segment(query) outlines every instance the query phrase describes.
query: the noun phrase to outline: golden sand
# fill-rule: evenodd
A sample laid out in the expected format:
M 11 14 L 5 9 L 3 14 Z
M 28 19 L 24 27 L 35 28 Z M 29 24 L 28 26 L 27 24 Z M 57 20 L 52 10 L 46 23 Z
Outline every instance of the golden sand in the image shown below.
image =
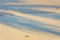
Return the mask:
M 28 32 L 25 32 L 21 30 L 15 29 L 9 26 L 2 24 L 0 24 L 0 40 L 60 40 L 60 37 L 55 35 L 48 34 L 44 33 L 46 34 L 42 33 L 35 33 L 33 30 L 34 33 L 30 33 L 33 31 Z

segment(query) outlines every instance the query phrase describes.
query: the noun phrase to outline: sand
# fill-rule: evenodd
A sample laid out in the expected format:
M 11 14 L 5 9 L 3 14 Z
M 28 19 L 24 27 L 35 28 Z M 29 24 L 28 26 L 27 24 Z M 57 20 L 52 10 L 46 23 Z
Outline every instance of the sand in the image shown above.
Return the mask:
M 31 8 L 29 9 L 35 10 L 39 10 L 46 11 L 58 14 L 60 14 L 60 8 Z
M 51 6 L 55 5 L 53 6 L 59 6 L 60 4 L 60 0 L 17 0 L 13 2 L 10 2 L 6 1 L 2 3 L 6 4 L 4 3 L 8 4 L 12 5 L 10 4 L 14 5 L 12 4 L 16 5 L 17 2 L 17 5 L 20 4 L 18 5 L 23 4 L 34 5 L 53 5 Z
M 29 15 L 27 14 L 23 14 L 23 13 L 11 10 L 0 10 L 0 12 L 4 12 L 10 14 L 17 16 L 25 17 L 25 18 L 37 21 L 41 22 L 40 21 L 46 24 L 54 25 L 59 26 L 60 26 L 60 20 L 56 20 L 48 18 L 41 17 Z
M 0 40 L 60 40 L 60 36 L 49 33 L 48 33 L 47 32 L 45 33 L 45 32 L 36 32 L 36 31 L 31 31 L 32 30 L 24 29 L 22 30 L 22 29 L 16 29 L 10 26 L 7 26 L 7 25 L 0 23 Z M 28 19 L 32 20 L 32 19 L 36 21 L 39 21 L 40 22 L 40 21 L 47 24 L 54 25 L 60 27 L 60 20 L 55 20 L 51 18 L 44 18 L 44 17 L 32 16 L 33 15 L 23 14 L 24 13 L 17 12 L 12 10 L 0 10 L 0 12 L 10 13 L 8 15 L 21 16 L 21 17 L 24 17 Z M 21 4 L 33 4 L 34 6 L 36 3 L 37 5 L 54 5 L 54 6 L 59 6 L 60 5 L 59 3 L 60 3 L 60 0 L 26 0 L 24 1 L 24 0 L 22 2 Z M 60 14 L 60 9 L 57 10 L 57 9 L 54 8 L 38 8 L 38 9 L 37 8 L 32 8 L 32 10 L 43 10 L 44 11 L 52 12 L 57 14 Z M 16 3 L 12 3 L 11 2 L 8 4 L 8 3 L 6 3 L 4 5 L 7 4 L 7 5 L 12 5 L 13 4 L 13 5 L 17 5 L 18 4 L 18 5 L 20 5 L 20 2 L 19 1 L 17 1 L 18 2 L 17 4 Z M 56 31 L 59 31 L 60 29 L 57 29 Z M 18 13 L 16 14 L 16 13 Z M 17 25 L 17 26 L 19 26 Z M 6 14 L 7 15 L 7 14 Z M 54 28 L 54 27 L 53 27 Z
M 25 4 L 30 4 L 37 5 L 35 4 L 40 5 L 54 5 L 57 6 L 55 5 L 59 6 L 60 4 L 59 5 L 60 1 L 60 0 L 20 0 L 22 1 L 18 0 L 16 1 L 18 2 L 22 3 L 21 2 Z
M 58 36 L 46 33 L 37 33 L 33 31 L 34 32 L 31 31 L 29 32 L 25 31 L 25 33 L 23 30 L 19 30 L 6 25 L 0 23 L 0 40 L 60 40 L 60 36 Z

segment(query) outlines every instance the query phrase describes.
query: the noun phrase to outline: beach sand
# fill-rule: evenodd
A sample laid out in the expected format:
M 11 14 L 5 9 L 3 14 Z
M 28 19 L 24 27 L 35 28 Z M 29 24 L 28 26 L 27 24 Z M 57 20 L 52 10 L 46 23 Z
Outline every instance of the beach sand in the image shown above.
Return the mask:
M 0 40 L 60 40 L 60 36 L 58 36 L 46 33 L 39 33 L 32 31 L 28 32 L 26 31 L 24 32 L 23 30 L 19 30 L 8 26 L 3 24 L 0 24 Z
M 0 40 L 60 40 L 60 36 L 50 33 L 47 32 L 45 33 L 45 32 L 36 32 L 36 30 L 35 31 L 29 30 L 28 29 L 17 29 L 17 28 L 16 29 L 12 27 L 11 26 L 5 25 L 6 24 L 0 23 Z M 9 13 L 10 14 L 11 13 L 12 15 L 20 16 L 20 17 L 25 17 L 28 18 L 26 19 L 27 20 L 27 19 L 32 19 L 36 21 L 39 21 L 39 22 L 45 23 L 45 24 L 50 24 L 50 25 L 58 26 L 59 27 L 59 29 L 57 29 L 57 31 L 60 31 L 60 20 L 56 20 L 51 18 L 49 19 L 49 18 L 45 18 L 45 17 L 32 16 L 32 15 L 24 14 L 16 11 L 12 11 L 12 10 L 0 10 L 0 12 L 5 12 L 5 13 Z M 53 5 L 53 6 L 60 6 L 60 0 L 29 0 L 27 1 L 27 0 L 24 1 L 24 0 L 22 2 L 23 4 L 27 4 L 30 5 L 30 4 L 36 5 L 37 4 L 37 5 L 51 5 L 52 6 Z M 39 10 L 40 11 L 40 10 L 43 10 L 43 11 L 48 11 L 48 12 L 56 13 L 56 14 L 60 15 L 60 8 L 59 9 L 56 9 L 56 8 L 29 8 L 33 10 Z M 10 4 L 10 5 L 15 4 L 16 5 L 16 3 L 13 3 L 13 2 L 12 3 L 10 2 L 10 3 L 8 2 L 8 3 L 6 3 L 7 4 L 9 5 Z M 17 2 L 19 3 L 17 3 L 18 4 L 20 5 L 20 1 L 18 0 Z M 17 27 L 18 25 L 16 25 Z M 52 29 L 54 29 L 54 27 Z M 4 5 L 5 5 L 5 2 Z M 46 20 L 44 21 L 44 20 Z M 9 3 L 9 4 L 8 3 Z M 48 26 L 47 26 L 48 27 Z M 49 27 L 50 28 L 50 27 Z
M 37 5 L 35 4 L 40 5 L 52 5 L 59 6 L 60 4 L 59 5 L 60 1 L 60 0 L 24 0 L 20 1 L 22 0 L 17 0 L 17 2 L 20 2 L 21 4 L 21 2 L 25 4 L 30 4 Z

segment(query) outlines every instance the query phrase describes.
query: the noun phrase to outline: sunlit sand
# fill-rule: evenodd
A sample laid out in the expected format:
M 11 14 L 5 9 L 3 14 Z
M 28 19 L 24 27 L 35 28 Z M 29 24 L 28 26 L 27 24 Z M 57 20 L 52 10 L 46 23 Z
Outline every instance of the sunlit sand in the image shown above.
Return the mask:
M 46 33 L 37 33 L 33 31 L 28 32 L 26 31 L 16 29 L 12 28 L 9 26 L 3 25 L 5 24 L 0 24 L 0 40 L 59 40 L 60 38 L 59 36 L 54 35 Z M 29 37 L 26 37 L 27 36 Z
M 60 6 L 60 0 L 17 0 L 13 2 L 10 0 L 11 2 L 10 2 L 6 0 L 6 2 L 0 2 L 0 6 L 1 6 L 0 12 L 1 14 L 0 14 L 0 40 L 60 40 L 60 19 L 59 18 L 56 20 L 57 17 L 60 17 L 60 7 L 58 8 L 58 6 Z M 43 17 L 44 15 L 42 16 L 38 14 L 39 16 L 36 16 L 36 15 L 30 15 L 29 12 L 32 14 L 32 11 L 31 10 L 35 10 L 34 12 L 37 10 L 37 11 L 40 11 L 41 12 L 41 11 L 43 12 L 46 11 L 46 12 L 51 12 L 49 14 L 53 14 L 55 18 L 56 17 L 55 19 L 51 17 L 51 18 L 47 18 L 49 16 L 47 15 L 47 17 Z M 56 6 L 57 8 L 49 8 L 49 7 L 46 7 L 46 8 L 45 7 L 40 7 L 38 8 L 38 7 L 35 8 L 32 6 L 31 8 L 28 7 L 28 8 L 23 5 L 40 5 L 41 6 L 41 5 L 45 5 L 45 6 Z M 21 12 L 21 10 L 24 11 L 24 9 L 29 10 L 29 12 L 28 11 L 25 13 L 25 12 Z M 19 7 L 16 7 L 17 5 L 20 5 Z M 9 7 L 12 7 L 12 9 L 9 9 Z M 15 5 L 15 7 L 14 6 L 10 6 L 10 5 Z M 21 6 L 22 4 L 24 7 Z M 20 9 L 20 11 L 18 11 Z M 56 15 L 58 16 L 56 17 Z M 15 18 L 14 20 L 13 18 Z M 10 19 L 12 19 L 11 21 Z M 5 6 L 2 5 L 5 5 Z M 3 7 L 6 7 L 6 8 Z M 45 13 L 48 14 L 48 13 Z M 20 7 L 21 6 L 21 8 Z M 12 9 L 14 9 L 12 10 Z M 9 18 L 11 18 L 9 19 Z M 20 19 L 20 18 L 22 18 Z M 26 26 L 28 26 L 26 27 Z M 8 6 L 9 6 L 9 7 Z M 25 7 L 25 8 L 24 7 Z M 6 8 L 7 8 L 7 9 Z M 6 10 L 5 9 L 6 9 Z M 22 9 L 23 9 L 23 10 Z M 16 10 L 17 10 L 17 11 Z M 37 13 L 36 14 L 37 14 Z M 41 13 L 42 14 L 42 13 Z M 12 20 L 13 20 L 13 21 Z M 22 21 L 22 22 L 21 21 Z M 20 22 L 21 22 L 21 23 Z M 35 29 L 34 29 L 35 28 Z

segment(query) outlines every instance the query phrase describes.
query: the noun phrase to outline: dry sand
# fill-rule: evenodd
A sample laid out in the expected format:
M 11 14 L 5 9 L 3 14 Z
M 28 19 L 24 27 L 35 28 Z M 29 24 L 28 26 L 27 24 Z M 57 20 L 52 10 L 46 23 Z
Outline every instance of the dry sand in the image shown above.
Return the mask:
M 28 30 L 28 31 L 26 30 L 27 31 L 19 30 L 11 27 L 13 27 L 8 26 L 1 23 L 0 23 L 0 40 L 60 40 L 60 36 L 54 35 L 53 34 L 43 33 L 42 31 L 41 33 L 37 33 L 37 32 Z M 58 5 L 59 6 L 60 4 L 59 3 L 60 3 L 60 0 L 29 0 L 28 1 L 26 0 L 24 1 L 25 4 L 39 4 L 40 5 L 41 4 L 41 5 Z M 31 19 L 35 18 L 34 20 L 40 21 L 40 20 L 45 23 L 47 23 L 47 24 L 49 23 L 49 24 L 51 24 L 51 22 L 52 22 L 53 25 L 55 24 L 56 25 L 56 22 L 57 22 L 57 25 L 59 25 L 60 26 L 60 21 L 59 20 L 54 20 L 54 19 L 46 19 L 46 18 L 42 18 L 42 17 L 36 17 L 36 16 L 25 15 L 25 14 L 22 14 L 20 15 L 20 13 L 19 12 L 15 12 L 16 15 L 18 15 L 18 16 L 23 16 L 23 17 L 26 17 Z M 54 9 L 52 10 L 52 9 L 49 9 L 48 10 L 46 8 L 43 8 L 43 9 L 36 9 L 36 10 L 45 10 L 45 11 L 56 12 L 56 9 Z M 48 20 L 48 22 L 45 21 L 44 20 Z M 14 12 L 10 12 L 10 13 L 14 13 Z M 60 10 L 58 11 L 60 13 Z M 9 11 L 6 11 L 8 13 Z M 16 14 L 16 13 L 19 13 L 19 14 Z M 40 20 L 38 20 L 39 18 Z M 35 19 L 38 18 L 38 19 Z M 32 17 L 34 17 L 32 18 Z M 50 22 L 50 21 L 52 21 Z M 35 9 L 34 9 L 35 10 Z M 1 11 L 1 10 L 0 10 Z M 4 11 L 4 10 L 3 10 Z M 24 15 L 24 16 L 23 16 Z M 25 29 L 24 30 L 25 30 Z
M 32 31 L 28 32 L 27 31 L 25 32 L 21 30 L 15 29 L 11 27 L 0 23 L 0 40 L 60 40 L 60 36 L 58 36 L 46 33 L 37 33 L 33 31 L 32 33 Z
M 55 20 L 51 18 L 46 18 L 35 16 L 30 15 L 21 13 L 16 11 L 8 10 L 0 10 L 0 12 L 3 12 L 11 14 L 17 16 L 25 17 L 25 18 L 37 21 L 47 24 L 58 26 L 60 26 L 60 20 Z
M 36 10 L 40 10 L 50 12 L 58 14 L 60 14 L 60 8 L 31 8 L 29 9 Z
M 23 1 L 17 0 L 17 2 L 20 2 L 21 4 L 21 2 L 25 4 L 32 4 L 37 5 L 35 4 L 42 5 L 58 5 L 59 7 L 60 3 L 59 5 L 60 1 L 60 0 L 21 0 Z
M 14 4 L 14 6 L 17 2 L 17 5 L 24 4 L 32 5 L 30 4 L 35 5 L 49 5 L 60 6 L 60 0 L 16 0 L 16 2 L 4 2 L 5 5 L 5 3 L 8 4 L 12 4 L 10 5 Z

